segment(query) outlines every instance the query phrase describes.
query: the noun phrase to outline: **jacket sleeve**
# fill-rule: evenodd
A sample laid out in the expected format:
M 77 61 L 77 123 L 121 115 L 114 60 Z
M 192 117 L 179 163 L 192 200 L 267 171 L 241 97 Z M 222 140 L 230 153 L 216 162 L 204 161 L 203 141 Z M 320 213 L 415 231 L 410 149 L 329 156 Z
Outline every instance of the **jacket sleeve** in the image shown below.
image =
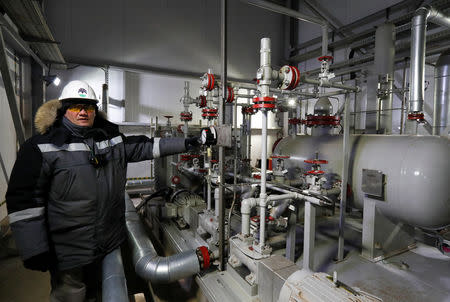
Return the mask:
M 128 136 L 124 137 L 124 141 L 126 156 L 128 162 L 135 162 L 157 158 L 164 156 L 180 153 L 186 151 L 185 142 L 185 138 L 149 138 L 146 136 L 142 135 L 140 136 Z
M 48 166 L 43 159 L 40 151 L 37 146 L 29 141 L 22 145 L 12 171 L 6 195 L 6 199 L 9 216 L 9 221 L 18 250 L 24 260 L 28 259 L 36 255 L 49 251 L 47 226 L 46 217 L 47 191 L 49 180 L 49 171 Z

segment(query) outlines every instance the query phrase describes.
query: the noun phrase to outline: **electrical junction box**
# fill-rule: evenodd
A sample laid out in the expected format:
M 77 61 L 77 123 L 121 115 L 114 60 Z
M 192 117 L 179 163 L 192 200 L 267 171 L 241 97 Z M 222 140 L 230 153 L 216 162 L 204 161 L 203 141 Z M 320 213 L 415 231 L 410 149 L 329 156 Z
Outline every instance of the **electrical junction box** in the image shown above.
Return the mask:
M 362 169 L 362 183 L 361 190 L 368 195 L 380 198 L 384 198 L 384 175 L 381 171 L 368 169 Z

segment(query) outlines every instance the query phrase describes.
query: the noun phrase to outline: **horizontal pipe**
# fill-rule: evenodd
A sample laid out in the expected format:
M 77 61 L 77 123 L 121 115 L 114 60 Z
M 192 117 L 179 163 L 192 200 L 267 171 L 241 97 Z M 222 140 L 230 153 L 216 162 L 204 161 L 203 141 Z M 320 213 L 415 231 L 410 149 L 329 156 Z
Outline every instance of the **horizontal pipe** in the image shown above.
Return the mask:
M 128 302 L 128 294 L 122 259 L 121 252 L 120 248 L 117 248 L 105 256 L 102 263 L 102 301 L 115 302 Z
M 359 87 L 357 87 L 349 86 L 337 83 L 330 82 L 328 83 L 323 83 L 321 84 L 319 80 L 311 79 L 312 78 L 307 78 L 303 76 L 302 75 L 300 81 L 303 83 L 318 85 L 320 85 L 323 87 L 329 87 L 334 88 L 343 89 L 348 91 L 359 92 Z
M 131 200 L 127 194 L 125 195 L 126 209 L 125 215 L 128 239 L 131 246 L 133 262 L 136 273 L 142 278 L 153 283 L 168 283 L 194 275 L 200 272 L 200 261 L 196 250 L 191 250 L 187 251 L 167 257 L 162 257 L 158 255 L 153 245 L 147 235 L 141 221 Z
M 268 10 L 288 16 L 302 21 L 309 22 L 314 24 L 323 25 L 327 25 L 326 21 L 323 20 L 323 19 L 312 16 L 306 15 L 299 12 L 267 1 L 261 0 L 240 0 L 243 2 Z

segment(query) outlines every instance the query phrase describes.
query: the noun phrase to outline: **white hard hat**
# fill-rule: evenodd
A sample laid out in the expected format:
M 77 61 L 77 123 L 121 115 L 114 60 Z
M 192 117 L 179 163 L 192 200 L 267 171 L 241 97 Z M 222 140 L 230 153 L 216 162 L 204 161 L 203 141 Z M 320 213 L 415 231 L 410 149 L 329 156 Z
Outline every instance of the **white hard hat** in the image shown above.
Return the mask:
M 75 80 L 77 81 L 72 81 L 67 84 L 64 88 L 58 100 L 65 100 L 70 101 L 68 100 L 79 101 L 86 101 L 94 104 L 98 103 L 94 90 L 86 82 Z

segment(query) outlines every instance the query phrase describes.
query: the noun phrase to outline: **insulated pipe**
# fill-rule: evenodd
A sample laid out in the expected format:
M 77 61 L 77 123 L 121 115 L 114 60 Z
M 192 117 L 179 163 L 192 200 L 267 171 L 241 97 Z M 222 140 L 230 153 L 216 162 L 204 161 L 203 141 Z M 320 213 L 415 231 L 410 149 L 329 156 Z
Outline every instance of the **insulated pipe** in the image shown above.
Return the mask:
M 434 99 L 433 122 L 432 134 L 436 135 L 445 134 L 441 131 L 444 131 L 447 126 L 449 111 L 448 103 L 450 99 L 450 49 L 449 49 L 441 54 L 436 63 L 435 72 L 435 80 Z
M 409 112 L 423 112 L 424 86 L 425 54 L 426 38 L 426 33 L 427 21 L 429 21 L 442 26 L 450 27 L 450 17 L 446 16 L 429 5 L 425 5 L 416 10 L 411 22 L 411 54 L 410 77 L 410 87 Z
M 125 215 L 128 238 L 132 251 L 133 263 L 137 274 L 142 278 L 153 283 L 168 283 L 194 275 L 200 272 L 201 266 L 206 269 L 209 265 L 209 251 L 204 254 L 205 247 L 200 247 L 196 250 L 187 251 L 167 257 L 162 257 L 158 255 L 153 245 L 149 239 L 133 204 L 127 193 L 125 197 L 126 210 Z M 200 261 L 199 253 L 203 259 Z M 198 251 L 204 251 L 201 253 Z
M 102 263 L 102 301 L 115 302 L 128 302 L 128 294 L 121 253 L 120 248 L 117 248 L 105 256 Z

